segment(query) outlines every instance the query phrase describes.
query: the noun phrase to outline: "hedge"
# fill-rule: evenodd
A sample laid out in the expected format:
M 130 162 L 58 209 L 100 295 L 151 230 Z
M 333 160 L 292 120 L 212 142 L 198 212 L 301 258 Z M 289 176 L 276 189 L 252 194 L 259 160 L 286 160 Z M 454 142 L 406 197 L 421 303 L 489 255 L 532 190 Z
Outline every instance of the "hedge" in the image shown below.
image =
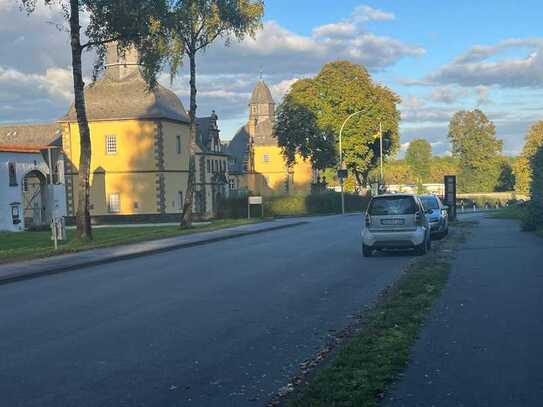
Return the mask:
M 526 230 L 535 230 L 543 227 L 543 146 L 537 150 L 535 155 L 531 158 L 530 163 L 532 173 L 531 188 L 530 186 L 531 198 L 528 209 L 528 215 L 523 223 L 523 228 Z
M 341 201 L 340 194 L 335 192 L 324 192 L 307 195 L 298 195 L 280 196 L 264 198 L 264 217 L 290 216 L 300 216 L 316 214 L 329 214 L 341 212 Z M 218 213 L 218 218 L 243 218 L 247 217 L 247 197 L 243 198 L 231 198 L 224 200 L 221 204 Z M 353 194 L 345 194 L 345 208 L 346 212 L 361 212 L 366 209 L 368 202 L 368 198 Z M 258 206 L 251 206 L 251 217 L 257 217 L 261 216 L 261 208 Z

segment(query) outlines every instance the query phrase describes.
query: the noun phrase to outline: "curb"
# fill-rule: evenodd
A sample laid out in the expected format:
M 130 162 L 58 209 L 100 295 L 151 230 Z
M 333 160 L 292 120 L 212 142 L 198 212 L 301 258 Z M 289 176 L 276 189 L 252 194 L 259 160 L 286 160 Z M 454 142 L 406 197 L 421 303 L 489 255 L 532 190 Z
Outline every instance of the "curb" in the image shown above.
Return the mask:
M 16 272 L 10 275 L 0 276 L 0 285 L 8 284 L 14 282 L 33 279 L 43 276 L 57 274 L 104 264 L 107 264 L 140 257 L 167 252 L 180 249 L 194 247 L 241 237 L 300 226 L 309 223 L 306 221 L 300 221 L 259 230 L 248 231 L 244 231 L 228 235 L 210 238 L 197 241 L 174 244 L 165 247 L 150 249 L 140 252 L 108 257 L 101 259 L 84 261 L 80 263 L 70 264 L 59 266 L 55 266 L 48 268 L 46 266 L 38 271 L 32 272 Z

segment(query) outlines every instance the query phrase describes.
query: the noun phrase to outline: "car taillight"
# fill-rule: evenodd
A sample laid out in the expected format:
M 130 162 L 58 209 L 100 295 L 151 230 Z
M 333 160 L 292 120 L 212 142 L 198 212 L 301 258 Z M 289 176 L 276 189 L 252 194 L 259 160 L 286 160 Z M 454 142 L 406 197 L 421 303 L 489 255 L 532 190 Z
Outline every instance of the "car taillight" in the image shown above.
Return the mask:
M 365 216 L 365 225 L 366 227 L 370 227 L 371 225 L 371 218 L 367 213 Z

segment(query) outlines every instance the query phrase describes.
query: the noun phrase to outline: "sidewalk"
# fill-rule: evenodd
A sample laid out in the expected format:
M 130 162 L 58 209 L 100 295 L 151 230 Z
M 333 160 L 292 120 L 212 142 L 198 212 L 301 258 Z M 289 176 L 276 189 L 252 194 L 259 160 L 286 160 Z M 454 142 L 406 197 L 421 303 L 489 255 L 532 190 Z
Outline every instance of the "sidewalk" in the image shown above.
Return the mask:
M 543 398 L 543 269 L 540 262 L 543 251 L 543 239 L 532 234 L 520 232 L 518 223 L 514 221 L 482 218 L 479 226 L 475 227 L 469 241 L 462 246 L 453 265 L 448 285 L 442 297 L 434 308 L 411 354 L 411 362 L 404 375 L 385 399 L 384 405 L 394 407 L 447 406 L 496 406 L 505 407 L 540 406 Z
M 31 278 L 43 275 L 57 273 L 92 266 L 119 261 L 131 258 L 153 254 L 225 240 L 255 234 L 297 226 L 307 223 L 298 219 L 282 219 L 268 222 L 246 225 L 214 231 L 198 233 L 163 239 L 112 247 L 96 249 L 87 251 L 35 260 L 0 265 L 0 284 L 13 281 Z

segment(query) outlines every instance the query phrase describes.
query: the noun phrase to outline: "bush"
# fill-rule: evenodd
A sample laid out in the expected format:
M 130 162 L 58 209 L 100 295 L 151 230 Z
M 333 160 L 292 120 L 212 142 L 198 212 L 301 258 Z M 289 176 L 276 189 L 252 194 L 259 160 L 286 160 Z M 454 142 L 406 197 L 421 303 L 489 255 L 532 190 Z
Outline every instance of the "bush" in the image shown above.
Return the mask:
M 530 161 L 530 165 L 532 173 L 531 185 L 530 189 L 531 193 L 531 200 L 528 207 L 528 214 L 524 223 L 523 221 L 523 228 L 526 230 L 535 230 L 543 226 L 543 146 L 540 146 Z
M 264 198 L 264 215 L 267 217 L 274 216 L 301 216 L 315 214 L 328 214 L 341 212 L 341 201 L 340 194 L 335 192 L 323 192 L 306 195 L 293 195 Z M 219 213 L 222 218 L 242 218 L 247 217 L 247 198 L 230 198 L 225 200 Z M 354 194 L 345 194 L 345 210 L 348 212 L 362 212 L 367 207 L 368 199 Z M 259 217 L 261 214 L 261 208 L 257 206 L 251 206 L 251 217 Z

